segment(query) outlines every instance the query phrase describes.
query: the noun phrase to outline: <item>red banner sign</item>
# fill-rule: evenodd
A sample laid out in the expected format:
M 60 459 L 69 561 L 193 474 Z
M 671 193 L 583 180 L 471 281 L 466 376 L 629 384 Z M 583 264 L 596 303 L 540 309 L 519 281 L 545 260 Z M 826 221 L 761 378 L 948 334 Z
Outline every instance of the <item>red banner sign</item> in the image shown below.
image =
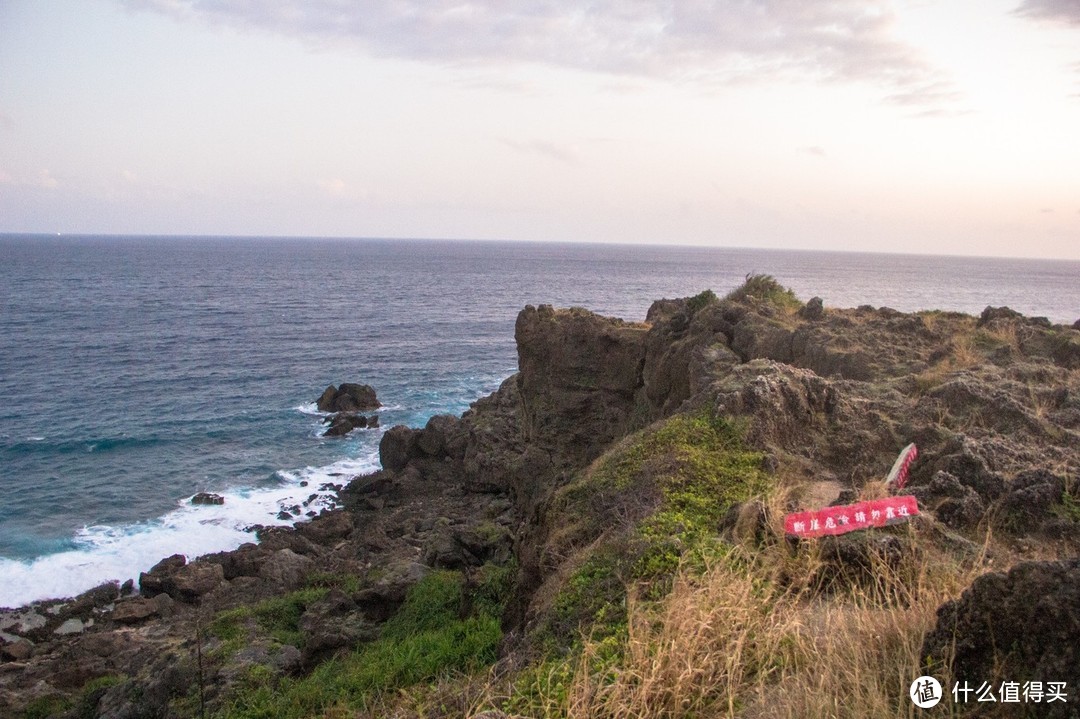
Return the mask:
M 808 538 L 839 534 L 906 521 L 910 517 L 919 514 L 917 502 L 914 496 L 906 495 L 873 500 L 848 505 L 829 507 L 820 510 L 799 512 L 790 514 L 785 517 L 785 532 L 789 535 Z

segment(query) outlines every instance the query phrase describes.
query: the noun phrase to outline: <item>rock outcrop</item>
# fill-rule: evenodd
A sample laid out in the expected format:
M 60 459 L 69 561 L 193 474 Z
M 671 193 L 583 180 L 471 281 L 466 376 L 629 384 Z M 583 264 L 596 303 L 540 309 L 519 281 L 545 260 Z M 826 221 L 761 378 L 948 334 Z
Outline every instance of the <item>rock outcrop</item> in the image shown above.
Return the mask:
M 345 412 L 350 413 L 370 411 L 379 408 L 381 405 L 377 398 L 375 390 L 367 384 L 343 383 L 340 387 L 328 386 L 317 400 L 316 404 L 319 411 L 331 413 Z
M 1075 708 L 1069 705 L 1080 691 L 1080 558 L 1066 561 L 1024 562 L 1003 573 L 991 573 L 979 577 L 960 599 L 944 604 L 938 611 L 937 627 L 926 636 L 921 652 L 934 666 L 950 660 L 956 680 L 977 684 L 987 682 L 997 685 L 1004 681 L 1023 683 L 1036 680 L 1045 688 L 1051 682 L 1062 682 L 1069 701 L 1043 705 L 1039 717 L 1075 717 Z
M 512 652 L 552 607 L 553 591 L 598 540 L 656 510 L 659 490 L 643 481 L 568 498 L 568 492 L 629 452 L 641 477 L 680 471 L 693 455 L 643 459 L 634 453 L 671 420 L 717 416 L 740 430 L 750 474 L 829 487 L 823 503 L 880 479 L 901 447 L 914 440 L 921 451 L 909 481 L 930 526 L 959 545 L 968 542 L 958 533 L 992 529 L 1023 541 L 1041 537 L 1073 547 L 1080 538 L 1076 469 L 1080 463 L 1080 333 L 1002 308 L 988 308 L 980 318 L 941 312 L 903 314 L 886 308 L 828 309 L 818 297 L 805 305 L 764 285 L 723 300 L 710 293 L 654 303 L 641 324 L 606 318 L 579 308 L 525 307 L 516 320 L 519 372 L 459 417 L 435 415 L 421 428 L 391 427 L 380 438 L 381 471 L 351 479 L 338 493 L 343 506 L 290 528 L 260 528 L 257 543 L 190 561 L 177 554 L 140 576 L 140 596 L 128 597 L 113 583 L 81 597 L 0 615 L 0 711 L 20 711 L 42 695 L 71 697 L 100 677 L 124 677 L 95 697 L 87 716 L 159 715 L 189 687 L 196 667 L 191 639 L 194 623 L 227 617 L 248 642 L 241 651 L 217 634 L 206 650 L 230 657 L 206 676 L 212 707 L 219 707 L 253 667 L 276 677 L 299 672 L 375 638 L 418 582 L 445 570 L 459 572 L 466 584 L 493 565 L 516 573 L 503 621 L 504 651 Z M 1076 643 L 1075 564 L 1055 563 L 984 580 L 942 615 L 925 651 L 937 656 L 953 636 L 963 638 L 961 667 L 1037 666 L 1047 680 L 1075 681 L 1066 664 L 1038 664 L 1037 642 Z M 318 401 L 319 411 L 335 413 L 328 435 L 372 424 L 366 413 L 380 406 L 370 386 L 330 386 Z M 863 566 L 910 551 L 902 541 L 876 540 L 868 543 L 835 541 L 826 549 L 827 566 Z M 762 505 L 750 502 L 715 524 L 717 536 L 749 522 L 752 535 L 765 531 Z M 1003 621 L 990 646 L 984 641 L 990 616 Z M 289 627 L 272 636 L 263 624 L 281 620 Z M 588 510 L 573 516 L 565 509 L 575 500 Z M 703 427 L 688 420 L 681 429 L 692 435 Z

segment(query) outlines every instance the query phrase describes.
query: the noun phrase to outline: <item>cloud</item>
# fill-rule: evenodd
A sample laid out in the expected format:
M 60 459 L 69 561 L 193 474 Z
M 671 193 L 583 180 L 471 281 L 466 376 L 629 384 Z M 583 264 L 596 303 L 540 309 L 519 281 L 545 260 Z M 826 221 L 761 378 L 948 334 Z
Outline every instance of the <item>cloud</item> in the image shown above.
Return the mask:
M 820 146 L 799 147 L 799 152 L 817 157 L 826 158 L 826 151 Z
M 1080 26 L 1080 3 L 1075 0 L 1025 0 L 1013 12 L 1023 17 L 1038 20 L 1046 20 L 1060 22 L 1071 25 Z
M 369 0 L 360 4 L 335 0 L 282 0 L 272 3 L 233 2 L 229 0 L 119 0 L 128 7 L 165 13 L 171 17 L 266 31 L 300 39 L 317 48 L 347 45 L 377 56 L 403 58 L 453 65 L 490 65 L 510 62 L 543 64 L 604 73 L 727 83 L 777 79 L 859 82 L 881 85 L 890 93 L 905 94 L 941 79 L 914 48 L 896 40 L 890 0 L 833 0 L 825 3 L 790 0 L 475 0 L 471 2 L 410 0 Z M 935 95 L 925 102 L 939 102 Z
M 15 125 L 14 119 L 7 113 L 0 109 L 0 129 L 4 129 L 6 130 L 13 129 Z

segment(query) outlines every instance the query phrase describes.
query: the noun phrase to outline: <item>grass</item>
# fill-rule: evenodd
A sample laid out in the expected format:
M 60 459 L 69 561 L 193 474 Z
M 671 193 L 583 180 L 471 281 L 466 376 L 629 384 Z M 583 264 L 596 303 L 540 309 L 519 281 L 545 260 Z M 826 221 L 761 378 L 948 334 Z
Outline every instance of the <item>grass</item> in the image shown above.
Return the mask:
M 720 716 L 813 718 L 864 718 L 914 716 L 916 711 L 906 696 L 911 680 L 925 672 L 920 651 L 925 633 L 935 625 L 938 606 L 957 596 L 981 570 L 972 564 L 962 565 L 925 541 L 899 565 L 881 562 L 873 568 L 874 582 L 839 586 L 824 594 L 816 584 L 822 560 L 812 543 L 793 551 L 781 540 L 760 546 L 735 545 L 727 555 L 709 561 L 704 571 L 684 565 L 676 574 L 671 590 L 661 601 L 644 600 L 639 587 L 628 594 L 625 635 L 620 639 L 588 639 L 580 652 L 557 662 L 549 659 L 520 674 L 501 699 L 502 708 L 539 719 Z M 921 542 L 912 528 L 912 543 Z
M 694 415 L 678 415 L 629 437 L 556 495 L 552 512 L 555 531 L 548 552 L 573 566 L 552 598 L 538 639 L 551 650 L 566 651 L 579 642 L 582 631 L 602 639 L 625 632 L 627 585 L 647 584 L 649 598 L 659 598 L 669 589 L 677 569 L 684 564 L 703 567 L 706 559 L 719 550 L 715 529 L 731 506 L 764 491 L 768 482 L 760 468 L 761 454 L 744 447 L 743 426 L 707 412 Z
M 325 597 L 329 590 L 324 587 L 311 587 L 273 598 L 248 606 L 244 606 L 220 613 L 208 626 L 209 633 L 225 643 L 219 653 L 230 654 L 240 647 L 247 637 L 248 627 L 251 622 L 281 644 L 291 644 L 301 648 L 303 644 L 303 636 L 299 628 L 299 620 L 307 606 Z
M 975 367 L 984 362 L 984 358 L 976 342 L 970 334 L 963 334 L 954 337 L 949 344 L 948 353 L 940 360 L 919 374 L 915 378 L 915 390 L 917 395 L 922 395 L 943 384 L 953 375 L 963 370 Z
M 460 572 L 434 571 L 413 587 L 399 612 L 385 624 L 380 638 L 360 647 L 348 655 L 322 663 L 308 676 L 299 678 L 279 677 L 265 667 L 250 668 L 240 687 L 218 716 L 226 719 L 300 719 L 322 716 L 351 716 L 398 690 L 449 675 L 474 673 L 493 663 L 502 634 L 498 617 L 501 607 L 491 597 L 504 595 L 510 572 L 489 568 L 480 577 L 471 602 L 467 602 L 464 579 Z M 475 611 L 462 617 L 463 610 L 470 605 Z

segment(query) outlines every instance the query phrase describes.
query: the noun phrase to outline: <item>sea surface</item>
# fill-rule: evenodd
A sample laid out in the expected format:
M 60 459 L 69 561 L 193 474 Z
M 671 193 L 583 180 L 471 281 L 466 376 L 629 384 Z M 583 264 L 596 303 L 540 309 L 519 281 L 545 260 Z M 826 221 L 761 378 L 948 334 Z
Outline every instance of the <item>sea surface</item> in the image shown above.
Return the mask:
M 678 247 L 404 240 L 31 236 L 5 235 L 0 244 L 0 606 L 17 606 L 37 599 L 72 595 L 110 579 L 125 580 L 173 552 L 194 556 L 251 542 L 250 525 L 289 524 L 277 517 L 281 509 L 310 501 L 304 512 L 325 506 L 325 485 L 377 468 L 379 434 L 396 423 L 420 426 L 433 414 L 461 412 L 515 371 L 514 321 L 524 304 L 576 305 L 630 320 L 642 320 L 653 299 L 693 295 L 709 287 L 722 296 L 751 273 L 770 273 L 804 299 L 820 295 L 828 306 L 885 305 L 899 310 L 942 309 L 977 313 L 992 303 L 1071 325 L 1080 315 L 1080 262 Z M 383 403 L 381 429 L 356 431 L 344 438 L 326 438 L 314 401 L 327 385 L 349 381 L 373 385 Z M 194 507 L 187 501 L 199 490 L 223 494 L 224 505 Z

